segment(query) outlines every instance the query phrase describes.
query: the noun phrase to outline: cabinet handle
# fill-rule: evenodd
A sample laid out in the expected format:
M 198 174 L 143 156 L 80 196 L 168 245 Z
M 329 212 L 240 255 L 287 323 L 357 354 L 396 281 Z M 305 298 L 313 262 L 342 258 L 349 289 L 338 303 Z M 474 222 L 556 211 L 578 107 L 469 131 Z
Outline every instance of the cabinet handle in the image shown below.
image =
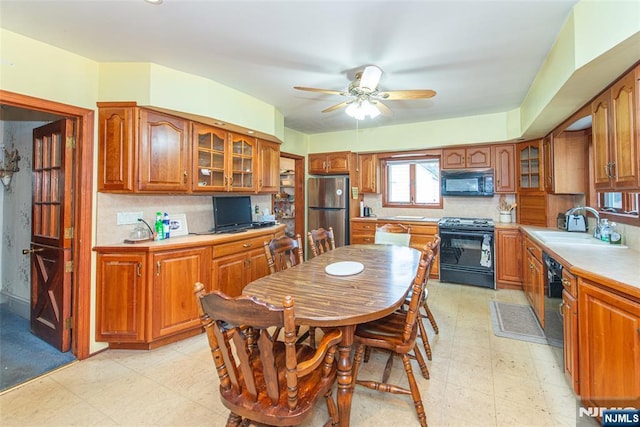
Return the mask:
M 183 173 L 183 181 L 186 185 L 187 181 L 188 174 L 186 170 Z
M 529 266 L 530 270 L 533 270 L 534 266 L 533 263 L 530 263 Z
M 141 275 L 142 264 L 140 261 L 137 265 L 136 271 L 137 277 L 141 277 L 142 273 Z
M 615 161 L 610 163 L 610 177 L 614 179 L 616 178 L 615 168 L 616 164 L 616 162 Z
M 233 174 L 229 179 L 229 184 L 232 185 L 233 185 L 234 178 Z
M 559 314 L 562 319 L 563 317 L 563 307 L 565 303 L 563 300 L 559 306 Z M 570 308 L 569 304 L 567 304 L 567 308 L 569 309 Z
M 244 243 L 243 246 L 244 248 L 248 248 L 252 246 L 252 243 Z
M 160 276 L 161 268 L 161 262 L 159 261 L 157 261 L 156 270 L 156 275 L 159 276 Z
M 564 278 L 562 278 L 561 281 L 562 285 L 566 287 L 570 287 L 570 281 Z
M 326 162 L 327 161 L 323 161 L 323 166 L 321 167 L 325 170 L 327 169 Z
M 327 170 L 330 170 L 331 168 L 331 161 L 328 161 L 327 164 Z

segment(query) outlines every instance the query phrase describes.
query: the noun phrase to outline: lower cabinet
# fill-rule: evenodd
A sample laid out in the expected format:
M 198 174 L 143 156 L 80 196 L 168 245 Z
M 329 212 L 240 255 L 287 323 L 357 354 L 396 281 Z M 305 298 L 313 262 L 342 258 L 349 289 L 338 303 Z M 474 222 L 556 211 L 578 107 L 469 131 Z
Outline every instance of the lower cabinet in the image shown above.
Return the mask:
M 580 393 L 584 405 L 595 407 L 640 407 L 640 302 L 620 295 L 600 286 L 595 282 L 581 277 L 578 283 L 578 312 Z
M 264 276 L 269 275 L 269 270 L 264 251 L 264 242 L 268 241 L 274 237 L 273 233 L 272 235 L 257 237 L 245 240 L 214 245 L 213 250 L 212 275 L 213 277 L 212 290 L 219 290 L 230 296 L 237 296 L 241 295 L 243 288 L 250 282 Z
M 523 268 L 524 272 L 524 281 L 523 285 L 525 293 L 542 327 L 544 328 L 544 271 L 542 261 L 542 249 L 525 236 L 523 256 L 524 264 Z
M 565 374 L 575 393 L 579 396 L 579 376 L 578 369 L 579 363 L 578 356 L 579 352 L 578 331 L 578 306 L 576 297 L 577 279 L 564 268 L 562 274 L 562 282 L 563 286 L 562 299 L 563 334 L 564 346 L 563 352 L 564 356 L 564 366 Z
M 193 294 L 193 285 L 199 281 L 210 287 L 210 266 L 211 251 L 209 247 L 188 248 L 149 253 L 99 253 L 97 275 L 97 341 L 109 341 L 111 348 L 136 348 L 147 349 L 156 347 L 199 332 L 200 324 Z
M 522 238 L 519 228 L 495 228 L 495 250 L 496 284 L 498 289 L 503 288 L 513 288 L 522 289 L 523 276 L 522 273 Z

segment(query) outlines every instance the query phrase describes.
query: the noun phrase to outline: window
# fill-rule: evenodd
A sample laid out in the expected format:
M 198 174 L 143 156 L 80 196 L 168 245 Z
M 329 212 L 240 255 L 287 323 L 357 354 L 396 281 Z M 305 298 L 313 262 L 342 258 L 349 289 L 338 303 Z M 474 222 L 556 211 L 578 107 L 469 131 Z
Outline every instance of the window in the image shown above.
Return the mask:
M 599 194 L 598 207 L 600 211 L 613 213 L 633 215 L 638 215 L 639 197 L 639 193 L 615 192 L 603 192 Z
M 437 208 L 441 207 L 440 186 L 440 157 L 421 156 L 410 159 L 386 159 L 382 160 L 383 179 L 385 184 L 383 192 L 383 206 L 390 207 L 406 207 Z

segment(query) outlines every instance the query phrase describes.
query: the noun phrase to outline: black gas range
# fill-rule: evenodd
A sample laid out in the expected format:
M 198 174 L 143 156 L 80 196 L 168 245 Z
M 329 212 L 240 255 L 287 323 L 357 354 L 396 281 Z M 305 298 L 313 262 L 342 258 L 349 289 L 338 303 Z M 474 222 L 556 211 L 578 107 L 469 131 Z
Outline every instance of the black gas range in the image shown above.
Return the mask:
M 440 281 L 472 285 L 495 289 L 494 272 L 494 221 L 487 218 L 473 218 L 443 217 L 438 223 L 441 240 L 440 257 Z

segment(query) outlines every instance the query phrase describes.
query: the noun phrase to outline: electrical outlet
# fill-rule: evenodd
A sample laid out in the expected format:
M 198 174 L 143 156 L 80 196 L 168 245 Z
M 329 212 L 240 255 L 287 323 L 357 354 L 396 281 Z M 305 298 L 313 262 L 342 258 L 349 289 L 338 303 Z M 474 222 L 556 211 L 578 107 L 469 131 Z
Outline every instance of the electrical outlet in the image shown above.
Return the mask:
M 117 212 L 117 225 L 138 224 L 138 218 L 143 218 L 143 212 Z

